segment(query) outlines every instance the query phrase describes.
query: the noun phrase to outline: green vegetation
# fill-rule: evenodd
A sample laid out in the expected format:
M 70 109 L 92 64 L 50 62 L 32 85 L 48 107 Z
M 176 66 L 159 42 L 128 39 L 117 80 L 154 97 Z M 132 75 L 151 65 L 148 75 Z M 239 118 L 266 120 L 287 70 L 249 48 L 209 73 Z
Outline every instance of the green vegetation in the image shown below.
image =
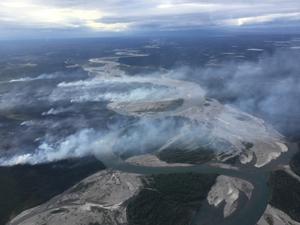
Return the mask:
M 294 155 L 290 162 L 290 166 L 293 171 L 298 175 L 300 176 L 300 150 L 298 153 Z
M 242 142 L 242 143 L 246 149 L 247 150 L 251 149 L 254 145 L 253 143 L 249 142 Z
M 157 175 L 148 177 L 144 182 L 145 187 L 140 192 L 137 196 L 130 200 L 127 209 L 127 217 L 130 225 L 175 225 L 190 224 L 191 221 L 196 212 L 201 208 L 201 203 L 206 197 L 211 187 L 214 183 L 217 175 L 208 175 L 189 173 L 187 174 L 179 174 Z
M 199 164 L 207 162 L 213 160 L 214 156 L 214 151 L 208 148 L 199 148 L 195 150 L 185 150 L 173 148 L 169 148 L 162 151 L 157 154 L 158 158 L 166 162 L 171 163 L 186 163 Z
M 104 168 L 103 164 L 94 158 L 87 158 L 79 160 L 79 159 L 66 160 L 54 163 L 33 166 L 27 165 L 23 165 L 11 167 L 0 167 L 0 224 L 3 225 L 10 219 L 24 210 L 28 209 L 43 203 L 53 197 L 61 193 L 86 177 Z
M 293 219 L 297 221 L 300 221 L 300 184 L 297 180 L 286 173 L 287 172 L 281 171 L 277 171 L 272 173 L 270 177 L 269 184 L 271 187 L 272 193 L 270 201 L 270 204 L 275 207 L 281 210 L 287 214 Z

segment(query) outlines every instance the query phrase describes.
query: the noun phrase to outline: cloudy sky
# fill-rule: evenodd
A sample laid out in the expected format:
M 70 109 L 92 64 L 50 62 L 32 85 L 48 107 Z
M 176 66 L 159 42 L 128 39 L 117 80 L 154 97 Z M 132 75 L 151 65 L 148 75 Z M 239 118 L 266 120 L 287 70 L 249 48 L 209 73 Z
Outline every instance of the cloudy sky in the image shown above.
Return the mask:
M 236 29 L 259 26 L 269 27 L 273 26 L 288 27 L 300 25 L 300 0 L 0 0 L 0 39 L 7 38 L 20 37 L 20 35 L 34 37 L 44 34 L 52 36 L 81 36 L 130 33 L 139 32 L 172 30 L 205 28 L 209 27 L 216 28 L 232 28 Z

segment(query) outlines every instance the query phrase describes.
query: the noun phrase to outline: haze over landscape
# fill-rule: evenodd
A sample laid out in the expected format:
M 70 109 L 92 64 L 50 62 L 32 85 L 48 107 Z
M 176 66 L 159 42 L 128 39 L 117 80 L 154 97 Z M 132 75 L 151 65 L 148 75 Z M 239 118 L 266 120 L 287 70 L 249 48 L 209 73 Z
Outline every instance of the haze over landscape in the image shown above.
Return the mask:
M 54 225 L 58 224 L 87 225 L 241 225 L 300 225 L 300 219 L 300 64 L 300 2 L 293 0 L 244 1 L 240 0 L 214 0 L 210 1 L 178 0 L 123 1 L 119 0 L 88 1 L 76 0 L 2 0 L 0 4 L 0 171 L 0 224 L 21 225 Z

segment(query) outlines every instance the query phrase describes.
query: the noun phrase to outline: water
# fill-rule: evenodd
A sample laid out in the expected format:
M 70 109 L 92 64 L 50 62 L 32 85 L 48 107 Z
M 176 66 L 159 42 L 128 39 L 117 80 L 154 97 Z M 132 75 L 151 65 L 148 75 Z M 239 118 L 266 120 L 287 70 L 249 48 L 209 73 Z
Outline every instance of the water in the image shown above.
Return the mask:
M 239 178 L 247 181 L 251 183 L 254 187 L 251 198 L 244 206 L 245 207 L 239 209 L 238 212 L 227 218 L 222 220 L 218 225 L 255 225 L 259 220 L 263 214 L 268 204 L 270 193 L 267 183 L 269 172 L 268 170 L 265 170 L 253 168 L 247 168 L 240 170 L 215 167 L 207 165 L 186 166 L 186 167 L 179 166 L 177 167 L 152 167 L 133 165 L 127 163 L 119 159 L 115 156 L 111 154 L 107 154 L 103 155 L 98 155 L 99 159 L 109 168 L 115 169 L 123 172 L 140 174 L 145 175 L 184 173 L 186 173 L 216 174 Z M 198 212 L 193 221 L 193 225 L 197 225 L 201 220 L 201 212 Z

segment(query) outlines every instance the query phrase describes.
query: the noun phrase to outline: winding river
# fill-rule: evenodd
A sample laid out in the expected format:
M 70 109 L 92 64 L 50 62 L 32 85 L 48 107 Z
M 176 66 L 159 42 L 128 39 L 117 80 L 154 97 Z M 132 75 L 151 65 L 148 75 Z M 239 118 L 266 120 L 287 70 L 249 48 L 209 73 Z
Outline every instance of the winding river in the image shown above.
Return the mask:
M 113 154 L 102 154 L 97 156 L 105 165 L 108 169 L 109 168 L 129 173 L 134 173 L 144 175 L 166 174 L 183 173 L 190 173 L 213 174 L 224 175 L 243 179 L 251 183 L 254 187 L 251 198 L 244 206 L 231 216 L 223 220 L 223 222 L 217 225 L 255 225 L 263 214 L 267 206 L 270 192 L 268 187 L 267 182 L 269 171 L 255 168 L 231 169 L 210 166 L 205 164 L 201 165 L 190 166 L 160 167 L 156 167 L 142 166 L 130 164 L 121 160 Z M 193 224 L 194 225 L 198 224 L 197 220 L 199 219 L 196 214 Z
M 137 165 L 131 164 L 122 160 L 112 152 L 101 153 L 97 155 L 98 159 L 105 164 L 105 167 L 124 172 L 145 175 L 184 173 L 216 174 L 238 178 L 250 182 L 254 187 L 250 198 L 243 207 L 237 209 L 237 211 L 230 216 L 222 220 L 222 222 L 217 225 L 256 225 L 257 223 L 264 213 L 267 207 L 270 195 L 270 188 L 267 183 L 268 182 L 268 178 L 271 172 L 279 168 L 283 165 L 288 165 L 291 158 L 297 151 L 297 145 L 291 143 L 289 146 L 289 151 L 262 168 L 258 168 L 251 166 L 242 166 L 239 168 L 223 168 L 206 164 L 186 166 L 180 166 L 154 167 Z M 194 218 L 192 225 L 197 225 L 201 220 L 201 208 L 200 211 Z

